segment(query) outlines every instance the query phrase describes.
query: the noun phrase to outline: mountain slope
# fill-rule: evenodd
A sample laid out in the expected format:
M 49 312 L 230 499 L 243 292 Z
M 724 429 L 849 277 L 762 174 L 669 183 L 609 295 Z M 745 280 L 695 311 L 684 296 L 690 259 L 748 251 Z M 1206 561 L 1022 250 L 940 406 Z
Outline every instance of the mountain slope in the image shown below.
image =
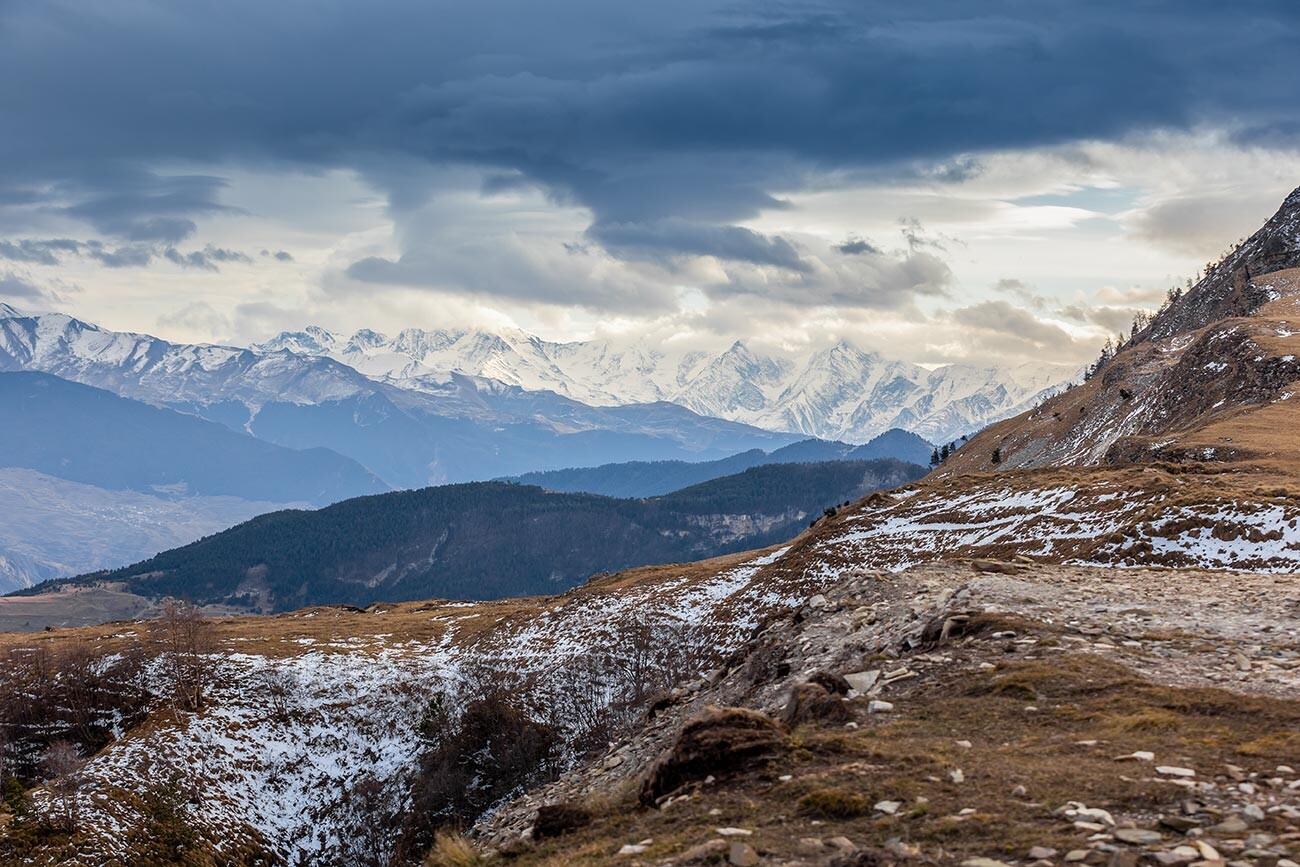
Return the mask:
M 6 421 L 0 428 L 0 466 L 19 467 L 106 489 L 234 497 L 280 503 L 303 502 L 319 506 L 362 495 L 383 492 L 388 486 L 355 462 L 325 449 L 295 451 L 237 433 L 219 424 L 138 402 L 40 372 L 0 373 L 0 413 Z
M 584 492 L 616 497 L 646 497 L 655 496 L 766 464 L 832 461 L 859 461 L 887 458 L 924 466 L 928 462 L 933 446 L 916 435 L 894 429 L 861 446 L 813 440 L 795 443 L 769 453 L 753 450 L 711 462 L 641 461 L 523 474 L 510 480 L 559 492 Z
M 67 480 L 28 469 L 2 467 L 0 475 L 0 594 L 14 591 L 45 581 L 125 565 L 229 528 L 264 513 L 307 504 L 281 501 L 259 501 L 227 496 L 149 494 L 131 490 L 112 490 Z
M 285 511 L 265 515 L 185 547 L 163 553 L 125 569 L 93 574 L 66 583 L 116 582 L 143 596 L 183 596 L 201 602 L 279 610 L 307 604 L 368 604 L 375 601 L 430 598 L 488 599 L 553 592 L 573 586 L 595 573 L 632 566 L 698 558 L 779 541 L 797 534 L 811 517 L 870 491 L 914 480 L 924 472 L 919 466 L 883 461 L 769 465 L 648 500 L 622 500 L 585 494 L 552 494 L 535 487 L 501 483 L 471 483 L 357 498 L 315 512 Z

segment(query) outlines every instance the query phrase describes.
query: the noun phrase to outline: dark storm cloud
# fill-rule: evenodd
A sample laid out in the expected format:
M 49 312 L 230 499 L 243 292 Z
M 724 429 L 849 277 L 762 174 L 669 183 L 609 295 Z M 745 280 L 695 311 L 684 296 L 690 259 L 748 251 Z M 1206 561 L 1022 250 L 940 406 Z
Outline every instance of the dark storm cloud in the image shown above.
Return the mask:
M 108 268 L 145 267 L 159 257 L 182 267 L 216 271 L 221 263 L 253 263 L 252 257 L 240 251 L 208 245 L 199 250 L 183 252 L 169 245 L 134 243 L 111 247 L 96 239 L 81 241 L 69 239 L 21 239 L 14 241 L 0 239 L 0 258 L 22 263 L 54 266 L 62 262 L 66 255 L 80 256 L 97 261 Z M 278 261 L 291 261 L 292 257 L 283 250 L 273 255 Z
M 869 242 L 860 238 L 850 238 L 835 247 L 839 252 L 846 255 L 879 254 L 880 250 Z
M 0 202 L 46 203 L 124 243 L 174 244 L 193 235 L 197 218 L 222 210 L 220 179 L 167 168 L 182 165 L 236 163 L 253 167 L 354 168 L 387 193 L 394 208 L 417 204 L 430 194 L 409 166 L 469 162 L 492 173 L 487 193 L 529 183 L 592 212 L 591 237 L 628 256 L 721 255 L 798 269 L 801 256 L 782 238 L 760 236 L 735 224 L 782 204 L 777 194 L 820 172 L 864 170 L 924 160 L 939 166 L 930 176 L 955 183 L 980 174 L 979 151 L 1118 137 L 1139 130 L 1232 123 L 1265 140 L 1297 125 L 1297 14 L 1291 2 L 1046 2 L 933 0 L 908 4 L 833 0 L 796 5 L 673 0 L 654 4 L 611 4 L 594 0 L 497 0 L 477 4 L 265 2 L 89 5 L 10 0 L 0 27 L 0 77 L 18 83 L 0 103 L 0 125 L 23 134 L 0 136 Z
M 608 250 L 625 258 L 645 258 L 663 261 L 680 255 L 711 256 L 725 260 L 772 266 L 805 273 L 810 267 L 802 259 L 797 249 L 787 240 L 778 236 L 769 236 L 738 226 L 717 226 L 672 219 L 643 223 L 598 223 L 586 233 Z

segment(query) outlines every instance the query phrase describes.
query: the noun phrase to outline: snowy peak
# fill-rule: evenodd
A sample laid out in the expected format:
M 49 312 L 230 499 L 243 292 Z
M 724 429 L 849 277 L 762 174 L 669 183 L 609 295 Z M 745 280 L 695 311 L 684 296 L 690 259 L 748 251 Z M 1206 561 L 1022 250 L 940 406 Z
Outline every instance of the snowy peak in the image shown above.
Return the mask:
M 896 426 L 938 442 L 951 440 L 1025 409 L 1072 375 L 1070 368 L 1038 365 L 1010 370 L 953 365 L 930 371 L 912 364 L 890 360 L 843 339 L 828 347 L 803 353 L 764 352 L 739 339 L 722 351 L 671 351 L 643 340 L 552 342 L 515 329 L 501 331 L 404 329 L 394 339 L 363 328 L 344 344 L 319 328 L 282 335 L 256 348 L 280 347 L 305 354 L 328 356 L 371 377 L 389 380 L 409 389 L 441 388 L 452 374 L 486 378 L 530 391 L 546 390 L 595 407 L 670 401 L 702 415 L 741 422 L 770 430 L 862 443 Z

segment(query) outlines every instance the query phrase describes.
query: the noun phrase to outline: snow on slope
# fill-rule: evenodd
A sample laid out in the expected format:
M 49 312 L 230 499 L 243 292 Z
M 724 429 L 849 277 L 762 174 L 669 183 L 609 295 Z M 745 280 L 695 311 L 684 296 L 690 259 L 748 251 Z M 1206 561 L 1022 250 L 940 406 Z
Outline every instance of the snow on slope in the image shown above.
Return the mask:
M 1047 561 L 1105 566 L 1146 566 L 1193 567 L 1287 573 L 1300 571 L 1300 506 L 1289 500 L 1245 500 L 1213 487 L 1190 492 L 1185 484 L 1134 484 L 1134 478 L 1102 472 L 1050 479 L 1036 485 L 1033 476 L 982 478 L 924 485 L 887 496 L 873 497 L 815 544 L 819 555 L 827 563 L 847 563 L 896 570 L 941 558 L 979 558 L 1010 559 L 1018 554 Z
M 246 637 L 229 639 L 216 660 L 218 681 L 205 712 L 183 716 L 183 724 L 150 725 L 119 741 L 89 761 L 80 795 L 83 827 L 94 830 L 96 857 L 123 857 L 129 851 L 120 831 L 142 821 L 121 791 L 142 792 L 177 773 L 202 786 L 205 796 L 192 806 L 197 825 L 226 852 L 262 841 L 289 863 L 346 863 L 364 818 L 355 811 L 354 786 L 370 776 L 382 786 L 384 798 L 400 803 L 421 745 L 416 730 L 423 705 L 435 690 L 455 690 L 475 665 L 486 661 L 526 682 L 538 712 L 563 706 L 573 670 L 597 650 L 626 647 L 637 624 L 650 619 L 704 642 L 721 657 L 737 649 L 767 612 L 805 600 L 811 591 L 804 581 L 763 574 L 789 550 L 784 548 L 703 576 L 680 574 L 620 587 L 573 592 L 520 612 L 512 603 L 406 605 L 405 613 L 428 611 L 429 638 L 394 640 L 391 632 L 323 640 L 306 637 L 277 641 L 260 638 L 254 628 Z M 279 619 L 314 621 L 338 616 L 333 609 L 317 609 Z M 561 727 L 575 724 L 561 715 Z
M 453 372 L 486 377 L 531 390 L 546 389 L 594 406 L 661 401 L 673 401 L 702 415 L 738 421 L 768 429 L 861 443 L 892 427 L 902 427 L 935 442 L 952 440 L 1030 407 L 1072 376 L 1069 368 L 1051 365 L 1023 365 L 1006 370 L 953 364 L 932 370 L 888 359 L 843 341 L 819 352 L 788 355 L 759 353 L 739 340 L 722 352 L 676 351 L 637 340 L 621 344 L 605 340 L 564 343 L 549 342 L 515 329 L 495 334 L 471 330 L 403 330 L 395 339 L 364 329 L 346 339 L 314 326 L 299 332 L 286 332 L 253 348 L 259 351 L 286 351 L 331 357 L 368 375 L 418 386 L 419 377 Z

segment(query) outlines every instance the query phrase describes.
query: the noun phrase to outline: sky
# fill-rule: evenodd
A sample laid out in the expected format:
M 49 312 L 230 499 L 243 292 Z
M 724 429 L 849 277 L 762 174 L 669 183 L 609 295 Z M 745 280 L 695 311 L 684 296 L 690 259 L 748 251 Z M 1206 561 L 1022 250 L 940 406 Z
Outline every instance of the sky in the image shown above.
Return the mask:
M 1300 11 L 1293 2 L 935 0 L 795 2 L 479 0 L 475 2 L 299 0 L 0 0 L 0 299 L 25 310 L 60 310 L 113 329 L 143 331 L 178 340 L 246 343 L 314 323 L 346 334 L 357 328 L 518 327 L 558 340 L 606 337 L 724 348 L 736 339 L 795 350 L 842 338 L 914 363 L 1084 363 L 1110 335 L 1260 225 L 1300 181 Z

